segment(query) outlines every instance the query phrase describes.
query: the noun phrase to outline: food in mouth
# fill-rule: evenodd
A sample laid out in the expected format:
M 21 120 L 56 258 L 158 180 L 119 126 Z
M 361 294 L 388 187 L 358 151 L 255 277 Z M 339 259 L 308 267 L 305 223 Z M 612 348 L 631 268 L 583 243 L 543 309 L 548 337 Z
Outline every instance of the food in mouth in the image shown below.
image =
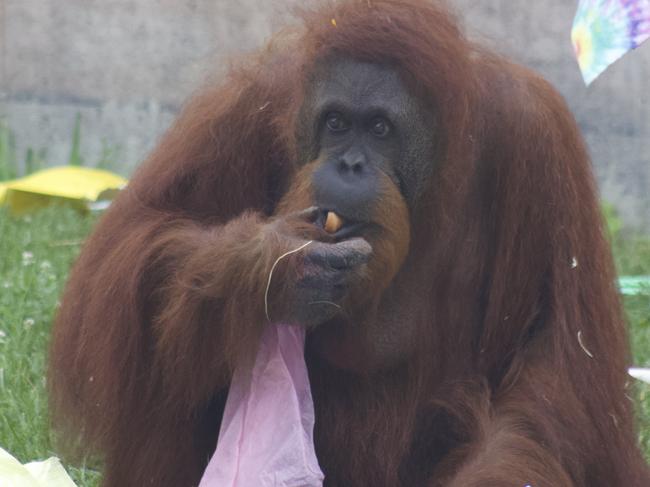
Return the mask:
M 336 213 L 332 211 L 328 211 L 327 214 L 324 226 L 325 231 L 331 234 L 335 233 L 343 226 L 343 221 Z

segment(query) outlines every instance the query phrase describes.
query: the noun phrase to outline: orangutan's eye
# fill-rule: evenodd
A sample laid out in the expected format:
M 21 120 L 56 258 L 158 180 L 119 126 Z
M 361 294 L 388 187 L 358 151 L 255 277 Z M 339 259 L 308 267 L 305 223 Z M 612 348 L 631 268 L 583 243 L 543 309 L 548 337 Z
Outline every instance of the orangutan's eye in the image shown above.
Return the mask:
M 326 122 L 327 128 L 332 132 L 343 132 L 349 128 L 347 121 L 343 118 L 341 114 L 337 112 L 332 112 L 327 115 Z
M 377 137 L 382 138 L 386 137 L 390 132 L 391 128 L 389 122 L 385 119 L 381 117 L 376 117 L 371 123 L 370 129 L 373 135 Z

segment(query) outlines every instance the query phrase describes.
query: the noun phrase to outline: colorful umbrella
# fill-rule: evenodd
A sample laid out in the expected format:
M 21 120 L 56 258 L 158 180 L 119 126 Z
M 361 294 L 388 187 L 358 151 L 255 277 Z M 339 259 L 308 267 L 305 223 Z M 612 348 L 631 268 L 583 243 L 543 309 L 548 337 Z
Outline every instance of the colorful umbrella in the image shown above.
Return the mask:
M 650 37 L 650 0 L 580 0 L 574 21 L 571 36 L 574 49 L 585 83 L 588 85 L 610 65 L 630 50 L 634 49 Z

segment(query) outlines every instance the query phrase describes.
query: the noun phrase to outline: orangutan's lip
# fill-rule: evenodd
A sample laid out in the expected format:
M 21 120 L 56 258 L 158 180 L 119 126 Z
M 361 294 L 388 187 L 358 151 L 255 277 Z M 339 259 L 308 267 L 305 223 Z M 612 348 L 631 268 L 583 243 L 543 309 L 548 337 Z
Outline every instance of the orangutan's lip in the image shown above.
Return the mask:
M 336 232 L 332 236 L 337 240 L 342 240 L 362 236 L 363 231 L 368 227 L 368 223 L 364 222 L 350 222 L 346 219 L 345 222 L 341 228 Z

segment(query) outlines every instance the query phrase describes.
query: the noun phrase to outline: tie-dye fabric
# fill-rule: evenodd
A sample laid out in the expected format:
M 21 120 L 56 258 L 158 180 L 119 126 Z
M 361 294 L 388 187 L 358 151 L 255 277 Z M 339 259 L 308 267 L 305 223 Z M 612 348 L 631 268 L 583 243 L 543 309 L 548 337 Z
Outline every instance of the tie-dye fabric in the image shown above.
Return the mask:
M 580 0 L 578 7 L 571 34 L 572 42 L 585 83 L 588 85 L 610 65 L 624 55 L 628 51 L 637 47 L 650 37 L 650 0 Z

